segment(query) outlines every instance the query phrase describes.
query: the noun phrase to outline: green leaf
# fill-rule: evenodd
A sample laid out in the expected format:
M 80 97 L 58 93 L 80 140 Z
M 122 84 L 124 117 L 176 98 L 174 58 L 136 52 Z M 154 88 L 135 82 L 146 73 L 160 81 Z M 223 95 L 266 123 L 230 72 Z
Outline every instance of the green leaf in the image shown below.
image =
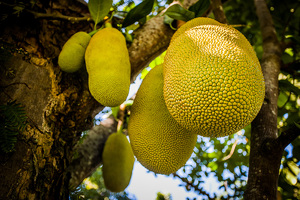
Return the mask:
M 123 22 L 122 27 L 126 27 L 146 17 L 152 10 L 154 4 L 154 0 L 144 0 L 143 2 L 139 4 L 131 10 L 128 13 L 125 18 Z
M 294 175 L 288 168 L 284 168 L 283 171 L 284 176 L 288 184 L 289 183 L 291 185 L 295 185 L 297 182 L 297 176 Z
M 284 92 L 280 92 L 279 95 L 277 105 L 280 107 L 284 106 L 288 100 L 288 95 Z
M 195 18 L 195 13 L 184 8 L 178 4 L 174 4 L 168 8 L 164 14 L 176 20 L 188 21 L 194 18 Z
M 298 175 L 300 172 L 300 170 L 298 166 L 295 162 L 291 161 L 288 161 L 287 164 L 291 172 L 296 176 L 298 176 Z
M 96 25 L 104 19 L 104 18 L 109 12 L 112 5 L 112 0 L 89 0 L 88 5 L 89 11 L 91 15 L 91 16 L 95 23 L 94 30 L 96 30 Z
M 176 30 L 177 30 L 175 26 L 174 28 L 173 25 L 174 19 L 168 16 L 169 15 L 164 15 L 164 23 L 170 26 L 171 29 Z
M 292 92 L 297 95 L 300 95 L 300 89 L 291 83 L 287 80 L 279 80 L 279 86 L 281 90 L 288 91 Z
M 211 162 L 206 166 L 208 167 L 212 170 L 210 171 L 214 171 L 217 170 L 218 166 L 215 162 Z
M 294 122 L 294 123 L 299 130 L 300 128 L 300 124 Z
M 210 0 L 199 0 L 198 2 L 192 5 L 189 9 L 191 11 L 195 13 L 195 17 L 201 17 L 206 11 L 209 8 L 210 4 Z
M 27 122 L 26 123 L 27 118 L 24 107 L 20 104 L 17 104 L 16 101 L 12 101 L 14 102 L 8 102 L 7 105 L 0 105 L 0 148 L 3 152 L 7 153 L 12 151 L 14 150 L 14 146 L 17 140 L 17 135 L 25 129 Z

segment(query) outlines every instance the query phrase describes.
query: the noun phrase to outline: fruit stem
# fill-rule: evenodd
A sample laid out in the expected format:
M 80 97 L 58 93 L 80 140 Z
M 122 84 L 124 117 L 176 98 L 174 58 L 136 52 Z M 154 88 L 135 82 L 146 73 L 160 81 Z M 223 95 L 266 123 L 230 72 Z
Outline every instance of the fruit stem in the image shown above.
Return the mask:
M 124 114 L 126 106 L 125 104 L 121 104 L 119 107 L 118 119 L 117 132 L 123 133 L 122 132 L 124 121 Z
M 176 23 L 176 28 L 178 29 L 179 28 L 186 23 L 185 21 L 181 20 L 177 20 Z
M 97 32 L 98 32 L 98 30 L 94 30 L 88 33 L 91 37 Z
M 110 20 L 106 20 L 104 23 L 105 28 L 112 28 L 112 25 Z

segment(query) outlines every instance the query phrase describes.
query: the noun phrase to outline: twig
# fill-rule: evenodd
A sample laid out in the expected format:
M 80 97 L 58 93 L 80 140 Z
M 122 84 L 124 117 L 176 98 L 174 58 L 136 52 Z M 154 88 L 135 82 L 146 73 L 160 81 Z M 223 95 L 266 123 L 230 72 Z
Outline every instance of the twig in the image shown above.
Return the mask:
M 78 17 L 68 16 L 56 13 L 50 13 L 52 14 L 46 13 L 42 13 L 36 12 L 25 8 L 21 11 L 24 11 L 30 13 L 36 18 L 50 19 L 55 20 L 55 19 L 66 20 L 74 23 L 77 22 L 85 21 L 89 22 L 94 20 L 90 17 Z M 17 5 L 13 5 L 2 2 L 0 2 L 0 4 L 10 7 L 14 7 Z
M 221 0 L 212 0 L 212 10 L 216 20 L 222 23 L 227 24 L 227 19 L 224 12 Z
M 31 89 L 28 85 L 27 83 L 19 82 L 15 82 L 8 85 L 2 86 L 0 86 L 0 88 L 1 88 L 5 89 L 11 86 L 16 85 L 23 84 L 29 89 Z
M 118 119 L 117 132 L 122 131 L 124 122 L 125 114 L 126 105 L 124 104 L 122 104 L 119 106 Z
M 182 177 L 177 174 L 178 173 L 176 173 L 171 174 L 175 177 L 179 178 L 180 180 L 186 184 L 186 186 L 190 186 L 191 187 L 196 191 L 203 195 L 207 196 L 209 200 L 212 200 L 216 198 L 216 197 L 215 193 L 214 195 L 211 199 L 210 195 L 201 188 L 200 188 L 196 185 L 195 185 L 190 181 L 187 180 L 187 178 Z
M 221 161 L 224 161 L 230 159 L 234 152 L 237 144 L 238 144 L 238 139 L 236 139 L 233 145 L 232 146 L 232 147 L 229 154 L 221 159 L 223 160 Z
M 88 21 L 93 21 L 94 20 L 90 17 L 76 17 L 68 16 L 56 13 L 51 14 L 45 13 L 40 13 L 36 12 L 26 9 L 24 10 L 32 14 L 35 18 L 39 18 L 55 20 L 56 19 L 69 21 L 74 23 L 84 21 L 90 22 Z
M 290 127 L 290 128 L 285 131 L 281 133 L 281 135 L 277 138 L 275 143 L 281 144 L 280 145 L 283 150 L 286 147 L 299 136 L 300 136 L 300 131 L 298 127 L 297 127 L 295 123 Z M 276 148 L 275 144 L 274 146 L 273 144 L 273 148 Z M 299 122 L 296 124 L 300 124 L 300 120 Z

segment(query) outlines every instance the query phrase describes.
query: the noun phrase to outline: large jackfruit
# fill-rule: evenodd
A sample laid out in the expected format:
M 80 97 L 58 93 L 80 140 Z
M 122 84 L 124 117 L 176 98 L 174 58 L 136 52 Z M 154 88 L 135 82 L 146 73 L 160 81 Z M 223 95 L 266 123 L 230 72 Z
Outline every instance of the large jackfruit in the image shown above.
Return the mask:
M 71 36 L 69 40 L 65 43 L 59 55 L 58 60 L 58 65 L 60 66 L 61 70 L 70 73 L 78 71 L 80 68 L 85 66 L 85 54 L 86 48 L 91 38 L 91 37 L 88 33 L 80 31 Z
M 103 163 L 102 170 L 104 181 L 105 187 L 109 190 L 113 192 L 119 192 L 124 191 L 127 186 L 129 185 L 131 178 L 133 168 L 135 159 L 129 142 L 127 138 L 124 134 L 118 132 L 110 135 L 105 143 L 102 155 L 102 159 Z
M 131 67 L 129 59 L 129 55 L 125 39 L 121 32 L 114 28 L 108 27 L 98 31 L 91 39 L 89 44 L 86 50 L 85 58 L 87 71 L 89 75 L 89 89 L 93 97 L 100 103 L 105 106 L 112 107 L 118 106 L 123 103 L 126 99 L 128 95 L 130 84 L 130 79 Z
M 181 127 L 172 117 L 168 111 L 164 102 L 163 93 L 163 69 L 161 64 L 151 70 L 144 79 L 137 93 L 131 109 L 131 113 L 128 126 L 128 133 L 133 151 L 137 159 L 144 167 L 156 173 L 163 174 L 167 174 L 174 173 L 184 165 L 190 157 L 193 151 L 197 138 L 197 134 L 194 134 Z
M 262 105 L 265 93 L 264 80 L 260 64 L 252 47 L 245 37 L 238 31 L 231 26 L 222 24 L 212 19 L 204 18 L 196 18 L 181 26 L 175 34 L 167 50 L 164 62 L 164 96 L 168 110 L 177 122 L 184 127 L 203 136 L 212 137 L 219 137 L 228 135 L 236 132 L 243 128 L 250 123 L 258 113 Z

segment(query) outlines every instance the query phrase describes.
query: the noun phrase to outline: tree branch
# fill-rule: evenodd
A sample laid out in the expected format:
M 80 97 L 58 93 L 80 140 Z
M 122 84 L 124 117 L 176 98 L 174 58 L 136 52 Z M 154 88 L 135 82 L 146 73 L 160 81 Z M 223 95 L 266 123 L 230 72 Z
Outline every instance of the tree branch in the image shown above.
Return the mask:
M 208 196 L 206 197 L 210 200 L 212 200 L 216 198 L 216 196 L 217 195 L 213 194 L 214 196 L 211 198 L 209 194 L 197 185 L 195 185 L 190 181 L 187 180 L 187 178 L 182 177 L 177 174 L 178 173 L 174 173 L 172 174 L 174 178 L 175 177 L 176 177 L 180 179 L 180 180 L 186 184 L 186 188 L 190 188 L 192 187 L 196 192 L 200 192 L 198 193 L 206 196 Z
M 293 141 L 299 136 L 300 136 L 300 131 L 295 122 L 293 125 L 292 125 L 286 130 L 281 133 L 280 136 L 273 141 L 270 146 L 270 150 L 272 150 L 276 149 L 280 147 L 283 150 Z M 300 121 L 296 123 L 299 124 L 300 122 Z
M 133 33 L 134 39 L 132 43 L 128 49 L 130 57 L 131 67 L 131 83 L 135 80 L 137 75 L 141 72 L 141 70 L 148 66 L 149 63 L 158 56 L 166 50 L 168 46 L 172 36 L 174 32 L 168 25 L 164 24 L 164 16 L 156 16 L 151 19 Z M 186 8 L 197 2 L 197 0 L 185 0 L 182 5 Z
M 221 23 L 228 24 L 227 19 L 224 12 L 221 0 L 212 0 L 212 10 L 216 20 L 220 22 Z
M 69 189 L 73 190 L 87 177 L 91 175 L 96 169 L 96 168 L 100 166 L 102 162 L 102 153 L 104 145 L 106 140 L 110 134 L 117 131 L 117 123 L 115 119 L 111 116 L 99 124 L 101 125 L 94 126 L 91 130 L 89 130 L 82 143 L 77 144 L 75 148 L 75 155 L 68 169 L 70 176 Z
M 221 161 L 224 161 L 230 159 L 233 154 L 235 150 L 236 146 L 237 145 L 239 140 L 237 139 L 236 139 L 233 145 L 232 146 L 232 147 L 229 154 L 221 159 L 223 160 Z

